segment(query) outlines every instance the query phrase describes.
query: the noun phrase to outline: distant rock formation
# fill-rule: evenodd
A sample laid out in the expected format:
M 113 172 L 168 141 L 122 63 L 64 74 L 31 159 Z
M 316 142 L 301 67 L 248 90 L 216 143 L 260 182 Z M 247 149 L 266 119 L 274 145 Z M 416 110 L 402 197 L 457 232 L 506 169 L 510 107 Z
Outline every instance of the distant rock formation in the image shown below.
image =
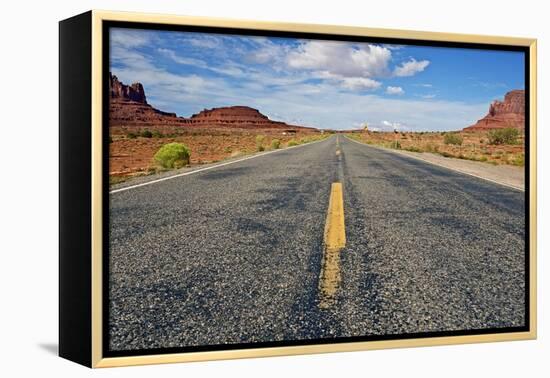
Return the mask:
M 187 121 L 183 118 L 179 117 L 174 113 L 167 113 L 154 108 L 147 103 L 145 92 L 141 83 L 135 83 L 129 86 L 121 83 L 115 75 L 110 74 L 109 89 L 110 96 L 109 113 L 110 126 L 148 126 L 146 127 L 159 126 L 184 125 Z
M 112 99 L 118 99 L 123 100 L 132 101 L 143 104 L 147 104 L 145 93 L 144 89 L 141 83 L 135 83 L 129 86 L 122 83 L 118 80 L 118 78 L 110 73 L 110 81 L 109 83 L 110 95 Z
M 191 120 L 199 121 L 202 120 L 211 120 L 225 122 L 223 121 L 230 122 L 236 120 L 240 120 L 250 122 L 273 122 L 268 119 L 268 117 L 262 114 L 256 109 L 245 106 L 232 106 L 220 108 L 206 109 L 198 113 L 191 116 Z
M 261 113 L 256 109 L 245 106 L 232 106 L 209 109 L 205 109 L 198 113 L 191 116 L 189 123 L 194 126 L 217 127 L 257 128 L 305 128 L 301 126 L 289 125 L 283 122 L 273 121 Z
M 141 83 L 126 85 L 119 81 L 115 75 L 110 74 L 109 90 L 110 96 L 109 114 L 110 118 L 110 126 L 139 126 L 143 127 L 168 126 L 197 127 L 204 128 L 267 129 L 273 128 L 290 129 L 309 129 L 316 132 L 317 129 L 293 125 L 271 120 L 256 109 L 245 106 L 235 106 L 205 109 L 189 118 L 178 117 L 175 113 L 168 113 L 154 108 L 147 103 L 145 91 Z
M 525 129 L 525 90 L 514 90 L 507 93 L 506 94 L 503 101 L 496 100 L 492 103 L 490 105 L 488 114 L 483 118 L 477 121 L 477 123 L 464 129 L 464 131 L 482 131 L 499 128 L 504 128 L 511 127 L 523 130 Z

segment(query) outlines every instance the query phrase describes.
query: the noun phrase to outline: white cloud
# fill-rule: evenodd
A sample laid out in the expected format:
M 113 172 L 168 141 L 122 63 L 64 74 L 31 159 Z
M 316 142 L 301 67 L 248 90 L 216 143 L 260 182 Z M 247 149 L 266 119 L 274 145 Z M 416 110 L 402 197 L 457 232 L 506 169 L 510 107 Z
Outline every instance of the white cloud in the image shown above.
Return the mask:
M 136 69 L 145 70 L 153 70 L 156 68 L 149 57 L 146 54 L 130 49 L 120 46 L 112 46 L 110 55 L 111 65 L 116 64 L 127 66 L 131 66 Z
M 246 58 L 248 61 L 259 64 L 264 64 L 268 63 L 275 67 L 279 67 L 283 65 L 289 50 L 288 47 L 283 45 L 274 43 L 266 38 L 256 38 L 247 42 L 252 42 L 252 50 L 247 53 Z
M 266 47 L 253 52 L 249 55 L 249 60 L 250 60 L 256 63 L 263 64 L 270 62 L 274 62 L 279 56 L 279 52 L 274 49 Z
M 222 67 L 217 67 L 210 65 L 206 62 L 202 60 L 187 57 L 183 57 L 177 54 L 172 50 L 163 48 L 159 48 L 158 51 L 172 60 L 177 63 L 180 64 L 193 66 L 198 68 L 207 69 L 214 72 L 235 77 L 242 77 L 244 74 L 242 70 L 231 63 L 229 63 Z
M 406 45 L 388 44 L 384 44 L 383 46 L 391 50 L 398 50 L 402 49 L 406 47 Z
M 187 38 L 185 41 L 196 47 L 203 48 L 211 49 L 219 47 L 221 45 L 221 41 L 218 37 L 212 36 L 205 34 L 197 34 L 195 37 L 191 38 Z
M 408 130 L 408 128 L 403 126 L 401 123 L 397 122 L 392 122 L 385 120 L 383 120 L 377 129 L 386 131 L 401 130 Z
M 392 95 L 402 95 L 405 93 L 402 87 L 394 86 L 388 86 L 386 89 L 386 93 Z
M 413 58 L 412 57 L 409 61 L 401 63 L 402 64 L 394 69 L 394 75 L 399 77 L 403 77 L 412 76 L 419 72 L 421 72 L 431 63 L 427 60 L 418 61 Z
M 506 84 L 502 82 L 485 82 L 479 81 L 473 84 L 476 86 L 482 87 L 486 89 L 491 89 L 506 88 L 508 87 L 507 84 Z
M 208 98 L 216 97 L 223 98 L 223 93 L 232 90 L 225 80 L 211 77 L 203 77 L 193 74 L 183 75 L 170 72 L 163 68 L 159 67 L 153 57 L 139 51 L 133 47 L 127 48 L 123 46 L 112 44 L 111 61 L 111 72 L 126 84 L 137 82 L 143 83 L 148 101 L 153 106 L 158 107 L 165 111 L 175 112 L 179 115 L 187 116 L 191 114 L 182 114 L 179 105 L 183 103 L 193 103 L 198 100 L 205 104 Z M 167 50 L 161 53 L 167 55 L 173 55 Z M 175 59 L 181 58 L 174 55 Z
M 354 77 L 348 78 L 346 77 L 341 79 L 341 85 L 345 88 L 352 90 L 371 90 L 379 88 L 381 85 L 381 83 L 375 80 L 368 78 Z
M 354 91 L 359 90 L 374 90 L 379 88 L 382 83 L 373 79 L 368 78 L 364 77 L 347 77 L 340 75 L 331 73 L 328 71 L 320 71 L 318 72 L 313 72 L 312 75 L 314 78 L 318 78 L 323 79 L 330 83 L 336 84 L 345 89 Z
M 388 67 L 391 57 L 390 49 L 382 46 L 344 42 L 326 41 L 306 41 L 293 48 L 275 51 L 274 55 L 278 57 L 284 54 L 285 62 L 290 69 L 309 73 L 310 77 L 324 80 L 330 83 L 337 84 L 344 89 L 354 91 L 377 90 L 382 84 L 374 78 L 386 76 L 391 72 Z
M 302 118 L 307 125 L 323 128 L 344 129 L 354 128 L 359 123 L 367 121 L 370 127 L 376 127 L 386 130 L 393 130 L 393 124 L 397 124 L 398 130 L 412 130 L 416 131 L 435 130 L 459 130 L 473 123 L 484 115 L 487 107 L 487 103 L 470 104 L 454 101 L 390 98 L 386 98 L 373 94 L 367 95 L 354 92 L 338 92 L 334 85 L 322 85 L 320 94 L 312 96 L 298 91 L 292 86 L 275 91 L 268 96 L 263 96 L 259 94 L 249 93 L 254 106 L 266 114 L 285 114 L 284 120 Z M 384 125 L 383 121 L 389 122 L 391 126 Z
M 290 51 L 287 57 L 287 62 L 290 67 L 297 69 L 306 69 L 318 71 L 325 71 L 331 74 L 344 77 L 379 77 L 388 74 L 388 65 L 391 59 L 391 53 L 390 49 L 381 46 L 365 44 L 356 44 L 343 42 L 327 41 L 307 41 Z
M 203 60 L 195 59 L 194 58 L 182 57 L 178 55 L 173 51 L 168 49 L 163 48 L 159 48 L 158 51 L 169 58 L 175 62 L 179 64 L 190 65 L 198 67 L 205 67 L 208 65 Z
M 326 56 L 327 50 L 304 49 L 307 41 L 297 47 L 283 46 L 272 55 L 279 61 L 258 65 L 246 60 L 248 53 L 270 47 L 271 41 L 232 37 L 230 41 L 220 41 L 219 47 L 198 55 L 194 50 L 178 50 L 170 44 L 156 44 L 152 51 L 141 47 L 145 40 L 125 35 L 111 45 L 112 70 L 124 83 L 143 82 L 148 99 L 153 106 L 187 117 L 205 108 L 234 105 L 245 105 L 257 108 L 263 113 L 278 120 L 323 128 L 346 129 L 367 121 L 371 129 L 394 128 L 384 124 L 383 120 L 402 129 L 418 130 L 456 130 L 472 124 L 486 113 L 487 103 L 476 104 L 430 99 L 379 96 L 355 91 L 380 88 L 383 84 L 379 81 L 391 74 L 389 59 L 379 58 L 385 54 L 382 47 L 345 43 L 328 47 L 345 55 Z M 164 56 L 185 64 L 200 65 L 209 72 L 192 74 L 185 68 L 167 69 L 159 63 L 157 48 L 164 49 Z M 314 52 L 323 58 L 322 63 L 316 64 L 306 58 Z M 290 67 L 289 58 L 292 52 L 298 54 L 293 56 L 302 68 Z M 371 54 L 371 64 L 365 64 L 365 54 Z M 222 76 L 210 73 L 226 71 Z M 386 49 L 390 58 L 392 52 Z
M 303 41 L 296 46 L 277 43 L 265 37 L 236 37 L 229 39 L 216 36 L 202 36 L 198 34 L 192 38 L 187 38 L 182 41 L 195 47 L 216 48 L 215 56 L 224 63 L 213 65 L 203 60 L 187 56 L 180 56 L 173 49 L 161 48 L 157 50 L 179 64 L 194 66 L 224 75 L 250 80 L 258 80 L 266 86 L 273 85 L 284 85 L 312 79 L 320 79 L 329 83 L 336 84 L 342 89 L 350 91 L 372 91 L 381 87 L 382 83 L 375 78 L 390 76 L 391 70 L 389 66 L 392 55 L 391 50 L 402 46 L 385 45 L 381 46 L 377 45 L 330 41 Z M 271 72 L 265 69 L 257 70 L 257 64 L 271 67 Z M 233 55 L 228 57 L 226 49 L 232 51 Z M 388 89 L 390 94 L 401 94 Z
M 143 46 L 150 44 L 152 37 L 151 33 L 145 30 L 140 30 L 120 28 L 114 28 L 110 30 L 110 38 L 111 46 L 118 47 L 133 48 Z
M 175 112 L 179 115 L 188 116 L 203 109 L 218 106 L 245 105 L 257 108 L 263 113 L 277 120 L 322 128 L 345 129 L 367 120 L 372 127 L 393 130 L 393 126 L 389 127 L 383 124 L 384 119 L 392 124 L 398 124 L 400 129 L 417 130 L 456 130 L 470 125 L 486 113 L 487 104 L 466 104 L 458 102 L 388 98 L 349 91 L 341 92 L 339 87 L 328 82 L 311 84 L 280 77 L 280 84 L 267 90 L 260 79 L 249 81 L 244 80 L 237 85 L 222 78 L 202 77 L 194 75 L 180 75 L 168 72 L 155 65 L 145 57 L 135 60 L 127 60 L 124 64 L 114 68 L 113 72 L 125 83 L 138 81 L 143 83 L 150 103 L 162 110 Z M 348 85 L 355 84 L 352 78 Z M 263 73 L 268 79 L 270 74 Z

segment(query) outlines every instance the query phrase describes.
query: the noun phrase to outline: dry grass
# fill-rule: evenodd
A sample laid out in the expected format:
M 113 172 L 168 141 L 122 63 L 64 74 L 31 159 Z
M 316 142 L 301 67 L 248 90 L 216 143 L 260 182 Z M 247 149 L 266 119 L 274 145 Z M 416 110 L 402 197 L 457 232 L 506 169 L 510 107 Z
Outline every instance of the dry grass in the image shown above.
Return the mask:
M 414 152 L 421 152 L 436 153 L 448 157 L 485 162 L 497 165 L 502 164 L 523 166 L 525 153 L 524 142 L 524 135 L 520 136 L 515 144 L 497 145 L 488 144 L 488 132 L 469 133 L 463 132 L 452 133 L 453 137 L 444 136 L 449 133 L 435 132 L 401 132 L 397 133 L 389 132 L 362 132 L 360 133 L 350 133 L 346 135 L 364 143 L 390 148 L 394 148 Z M 457 143 L 449 143 L 450 140 Z

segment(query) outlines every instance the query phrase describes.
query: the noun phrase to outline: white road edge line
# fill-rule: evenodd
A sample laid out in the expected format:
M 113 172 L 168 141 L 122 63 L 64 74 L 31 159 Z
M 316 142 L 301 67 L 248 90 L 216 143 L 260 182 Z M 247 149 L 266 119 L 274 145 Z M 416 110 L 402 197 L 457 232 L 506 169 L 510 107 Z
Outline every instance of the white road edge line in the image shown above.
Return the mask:
M 505 187 L 514 189 L 520 191 L 525 192 L 525 188 L 518 187 L 513 185 L 507 184 L 494 180 L 471 173 L 458 169 L 439 164 L 420 157 L 414 156 L 408 154 L 402 153 L 398 151 L 384 148 L 379 146 L 369 145 L 365 143 L 361 143 L 346 136 L 345 137 L 349 140 L 358 144 L 365 146 L 371 147 L 392 153 L 397 153 L 403 156 L 418 160 L 440 167 L 474 177 L 497 184 Z
M 222 163 L 182 173 L 169 176 L 154 180 L 116 189 L 109 191 L 109 194 L 113 194 L 132 189 L 165 181 L 176 178 L 193 174 L 217 168 L 228 165 L 263 156 L 274 153 L 285 151 L 296 148 L 308 146 L 317 143 L 325 141 L 331 138 L 331 137 L 317 141 L 312 142 L 296 146 L 289 147 L 282 149 L 275 150 L 249 156 L 243 158 Z

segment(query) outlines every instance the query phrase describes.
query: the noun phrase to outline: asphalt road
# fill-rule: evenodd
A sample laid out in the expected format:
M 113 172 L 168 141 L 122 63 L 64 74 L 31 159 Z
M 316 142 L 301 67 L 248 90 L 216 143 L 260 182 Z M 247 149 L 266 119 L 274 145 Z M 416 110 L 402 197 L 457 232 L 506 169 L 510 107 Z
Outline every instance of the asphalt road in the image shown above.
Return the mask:
M 324 338 L 522 326 L 525 320 L 525 275 L 524 264 L 525 236 L 524 193 L 349 140 L 341 136 L 301 147 L 290 149 L 202 172 L 110 194 L 110 349 L 121 350 Z M 347 244 L 340 254 L 340 281 L 335 303 L 326 309 L 319 306 L 319 279 L 323 256 L 323 237 L 331 184 L 342 182 Z

